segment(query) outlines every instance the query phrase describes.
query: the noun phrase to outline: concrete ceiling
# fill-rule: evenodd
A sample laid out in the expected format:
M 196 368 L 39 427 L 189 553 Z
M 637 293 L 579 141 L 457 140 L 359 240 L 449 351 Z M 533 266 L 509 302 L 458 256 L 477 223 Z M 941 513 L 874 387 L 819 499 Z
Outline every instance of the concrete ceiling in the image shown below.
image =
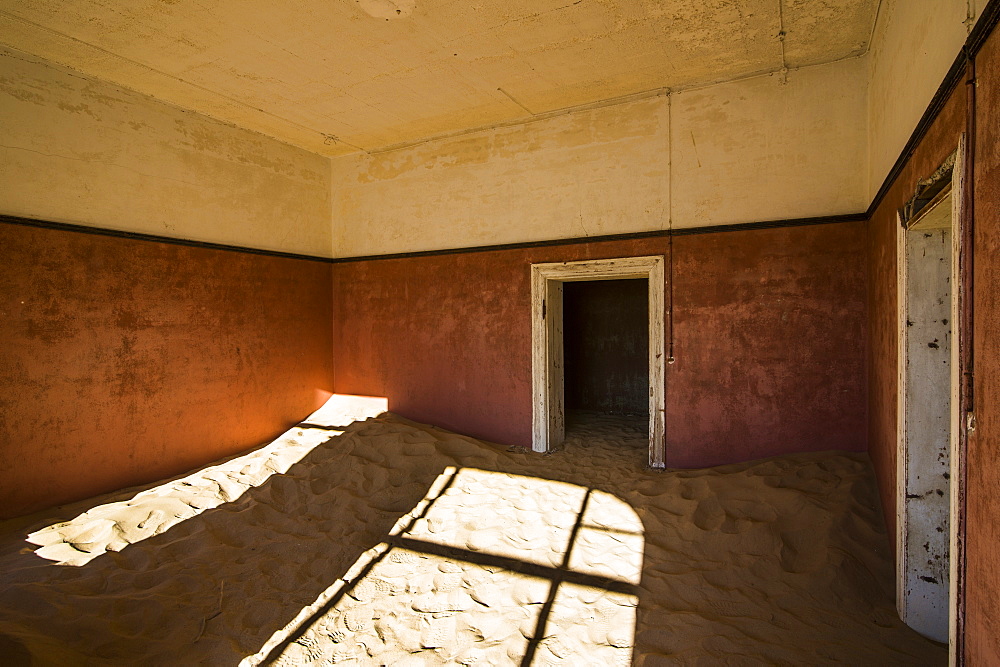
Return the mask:
M 328 155 L 377 150 L 451 132 L 509 122 L 556 110 L 664 88 L 690 87 L 754 74 L 822 63 L 861 54 L 867 49 L 880 0 L 277 0 L 0 0 L 0 43 L 151 96 Z

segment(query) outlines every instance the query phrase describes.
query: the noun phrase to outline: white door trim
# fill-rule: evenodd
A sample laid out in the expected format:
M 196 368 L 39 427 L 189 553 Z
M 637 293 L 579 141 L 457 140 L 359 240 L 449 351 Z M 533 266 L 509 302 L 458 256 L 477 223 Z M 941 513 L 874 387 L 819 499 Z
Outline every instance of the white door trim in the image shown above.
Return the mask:
M 535 264 L 531 266 L 532 352 L 533 417 L 532 424 L 532 449 L 537 452 L 549 452 L 562 443 L 565 431 L 564 416 L 562 301 L 562 284 L 566 282 L 639 278 L 648 278 L 649 367 L 649 466 L 655 468 L 665 468 L 665 358 L 664 351 L 665 329 L 665 304 L 664 256 L 646 256 L 598 260 Z
M 963 301 L 964 288 L 963 281 L 965 258 L 963 239 L 965 235 L 965 174 L 966 139 L 963 133 L 957 149 L 952 177 L 952 268 L 951 281 L 953 293 L 951 317 L 953 325 L 953 343 L 951 353 L 951 417 L 949 549 L 949 645 L 950 665 L 959 664 L 963 658 L 955 653 L 958 646 L 960 593 L 959 589 L 964 572 L 960 572 L 964 558 L 961 529 L 964 519 L 960 514 L 964 512 L 963 502 L 965 490 L 965 452 L 966 420 L 962 411 L 961 390 L 964 371 L 962 349 L 964 330 L 962 326 L 965 305 Z
M 897 383 L 896 514 L 896 603 L 901 619 L 909 625 L 916 627 L 920 620 L 912 617 L 910 597 L 919 593 L 910 589 L 907 580 L 911 569 L 921 565 L 908 551 L 909 537 L 909 516 L 907 506 L 907 496 L 910 454 L 908 440 L 910 409 L 907 404 L 910 391 L 907 369 L 907 339 L 910 279 L 907 273 L 907 235 L 918 233 L 926 218 L 947 216 L 950 220 L 951 245 L 950 252 L 950 363 L 949 395 L 950 405 L 948 446 L 949 464 L 948 492 L 949 498 L 948 574 L 949 578 L 947 638 L 950 644 L 952 665 L 956 660 L 958 601 L 958 569 L 961 558 L 958 529 L 964 465 L 961 438 L 965 427 L 959 399 L 962 372 L 960 350 L 962 312 L 961 295 L 964 182 L 964 159 L 965 145 L 964 135 L 957 148 L 948 195 L 916 216 L 909 224 L 910 231 L 897 223 Z
M 906 466 L 906 411 L 907 375 L 906 371 L 907 351 L 906 321 L 907 317 L 907 281 L 906 230 L 903 226 L 902 217 L 897 213 L 895 226 L 896 234 L 897 322 L 897 340 L 896 465 L 895 514 L 896 533 L 895 541 L 896 607 L 901 619 L 905 623 L 907 619 L 906 587 L 907 555 L 906 557 L 907 527 L 905 504 L 907 471 Z

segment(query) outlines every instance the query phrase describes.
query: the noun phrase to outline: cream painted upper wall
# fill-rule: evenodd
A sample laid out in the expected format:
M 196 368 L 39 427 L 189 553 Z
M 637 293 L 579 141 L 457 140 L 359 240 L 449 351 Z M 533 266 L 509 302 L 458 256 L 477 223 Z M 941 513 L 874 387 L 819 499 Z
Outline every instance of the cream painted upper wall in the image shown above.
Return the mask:
M 968 33 L 986 0 L 883 0 L 868 58 L 869 75 L 869 158 L 868 191 L 869 199 L 875 195 L 898 157 L 956 57 L 962 49 Z
M 865 62 L 861 58 L 789 71 L 786 82 L 777 74 L 673 94 L 673 122 L 673 217 L 676 228 L 857 213 L 866 210 L 864 159 L 866 144 L 866 109 Z
M 71 71 L 14 50 L 0 50 L 0 213 L 208 241 L 320 255 L 353 256 L 610 234 L 686 227 L 862 212 L 891 166 L 965 39 L 968 13 L 981 10 L 982 0 L 884 0 L 870 53 L 866 56 L 773 74 L 564 113 L 558 112 L 390 151 L 326 158 Z
M 330 251 L 330 160 L 245 129 L 234 127 L 48 64 L 18 51 L 0 50 L 0 213 L 173 237 L 283 251 L 328 256 Z
M 333 213 L 335 257 L 471 246 L 614 233 L 623 229 L 654 229 L 666 224 L 668 189 L 668 105 L 665 97 L 656 97 L 632 103 L 570 114 L 528 124 L 473 133 L 370 156 L 352 155 L 333 159 Z
M 764 76 L 562 115 L 525 124 L 472 133 L 378 154 L 345 156 L 332 159 L 334 257 L 356 256 L 646 231 L 666 228 L 672 215 L 676 228 L 862 212 L 865 208 L 865 65 L 863 59 L 853 59 L 791 71 L 784 83 L 780 75 Z

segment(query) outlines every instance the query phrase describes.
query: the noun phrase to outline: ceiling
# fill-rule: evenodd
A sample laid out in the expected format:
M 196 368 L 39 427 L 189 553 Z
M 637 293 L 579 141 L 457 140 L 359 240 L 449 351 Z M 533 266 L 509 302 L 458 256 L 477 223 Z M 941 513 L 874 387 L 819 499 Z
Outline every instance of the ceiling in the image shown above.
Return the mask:
M 866 52 L 880 0 L 25 0 L 0 0 L 0 43 L 191 110 L 248 128 L 324 155 L 378 150 L 464 129 L 508 123 L 547 112 L 665 88 L 684 88 L 766 72 L 828 62 Z

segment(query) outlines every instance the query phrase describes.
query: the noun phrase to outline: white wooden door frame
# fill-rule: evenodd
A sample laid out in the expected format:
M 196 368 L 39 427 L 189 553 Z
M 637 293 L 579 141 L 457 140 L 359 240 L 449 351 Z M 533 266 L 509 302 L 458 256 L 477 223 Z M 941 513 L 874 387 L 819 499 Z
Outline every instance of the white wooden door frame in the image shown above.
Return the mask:
M 562 285 L 566 282 L 644 278 L 648 280 L 649 365 L 649 466 L 661 469 L 665 467 L 664 441 L 665 437 L 665 363 L 664 256 L 645 256 L 612 259 L 536 264 L 531 265 L 532 351 L 533 414 L 532 447 L 535 452 L 550 452 L 561 443 L 565 434 L 562 308 Z
M 952 266 L 951 281 L 954 297 L 952 301 L 953 342 L 951 358 L 951 419 L 949 549 L 950 556 L 949 565 L 949 645 L 950 665 L 958 664 L 963 660 L 956 653 L 960 628 L 959 618 L 961 599 L 964 594 L 959 591 L 964 573 L 960 574 L 959 570 L 964 562 L 963 537 L 960 533 L 963 522 L 966 475 L 965 463 L 967 426 L 961 398 L 962 379 L 966 370 L 962 346 L 962 342 L 966 333 L 962 324 L 966 305 L 964 301 L 967 287 L 963 282 L 965 273 L 966 251 L 963 241 L 965 233 L 966 151 L 966 138 L 963 133 L 957 148 L 952 178 Z
M 965 143 L 963 135 L 956 152 L 950 187 L 951 242 L 950 309 L 951 335 L 950 368 L 949 500 L 949 568 L 948 633 L 952 662 L 956 665 L 954 651 L 957 644 L 958 594 L 958 566 L 961 558 L 959 528 L 960 499 L 964 482 L 964 451 L 961 445 L 965 426 L 960 403 L 961 377 L 962 372 L 960 348 L 962 313 L 962 261 Z M 907 326 L 908 298 L 906 241 L 908 230 L 897 223 L 897 377 L 896 522 L 896 600 L 901 619 L 907 623 L 907 570 L 910 566 L 907 557 L 907 519 L 906 504 L 907 482 Z

